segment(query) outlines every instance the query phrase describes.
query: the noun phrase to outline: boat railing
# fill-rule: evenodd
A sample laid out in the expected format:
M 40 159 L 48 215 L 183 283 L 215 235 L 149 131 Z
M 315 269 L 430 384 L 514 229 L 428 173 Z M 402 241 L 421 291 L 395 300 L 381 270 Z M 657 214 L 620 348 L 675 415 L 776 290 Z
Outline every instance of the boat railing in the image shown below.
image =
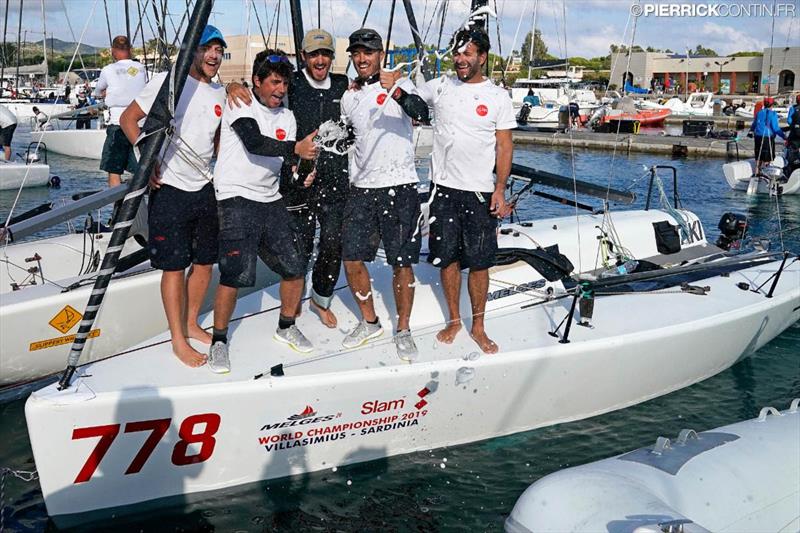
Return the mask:
M 650 168 L 650 176 L 646 200 L 645 211 L 649 210 L 651 203 L 653 186 L 659 169 L 671 170 L 673 181 L 673 206 L 676 210 L 680 208 L 680 201 L 678 191 L 677 168 L 670 165 L 655 165 Z

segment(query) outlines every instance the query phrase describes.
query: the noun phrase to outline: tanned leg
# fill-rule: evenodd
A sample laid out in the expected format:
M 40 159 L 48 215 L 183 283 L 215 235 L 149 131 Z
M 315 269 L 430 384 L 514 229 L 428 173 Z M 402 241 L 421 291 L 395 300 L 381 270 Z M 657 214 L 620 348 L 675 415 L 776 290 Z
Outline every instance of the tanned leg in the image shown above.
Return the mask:
M 9 146 L 4 146 L 3 148 L 4 152 L 5 160 L 10 161 L 12 152 L 11 151 L 11 147 Z
M 238 289 L 220 284 L 217 288 L 215 297 L 214 308 L 214 329 L 223 330 L 227 328 L 236 305 Z
M 367 268 L 362 261 L 345 261 L 345 270 L 348 283 L 354 296 L 356 302 L 361 312 L 362 318 L 370 322 L 374 322 L 377 318 L 374 308 L 373 298 L 371 292 L 371 285 Z
M 121 184 L 121 174 L 109 173 L 108 176 L 108 182 L 109 188 L 116 186 Z
M 279 289 L 281 301 L 281 309 L 280 314 L 288 318 L 297 316 L 304 286 L 304 277 L 299 277 L 293 279 L 281 280 Z
M 437 339 L 446 344 L 451 344 L 454 340 L 461 327 L 461 322 L 459 301 L 460 301 L 461 278 L 460 263 L 454 262 L 441 269 L 441 281 L 449 313 L 449 320 L 445 328 L 437 333 Z
M 472 325 L 470 334 L 473 339 L 479 346 L 483 352 L 491 354 L 498 352 L 498 345 L 486 335 L 484 324 L 484 318 L 489 282 L 489 276 L 488 269 L 482 269 L 480 270 L 471 270 L 468 277 L 468 289 L 471 301 L 472 315 Z
M 409 324 L 410 315 L 413 304 L 415 289 L 413 285 L 415 280 L 412 267 L 395 267 L 393 270 L 393 290 L 397 308 L 398 319 L 397 330 L 406 330 L 410 329 Z
M 187 366 L 196 367 L 205 364 L 206 356 L 195 350 L 189 345 L 184 335 L 184 328 L 186 323 L 184 319 L 184 306 L 186 298 L 184 270 L 162 272 L 161 285 L 161 295 L 171 335 L 172 348 L 176 356 Z
M 212 271 L 212 265 L 203 265 L 193 264 L 187 279 L 187 302 L 186 325 L 187 336 L 200 341 L 206 344 L 211 344 L 212 337 L 210 333 L 202 329 L 198 322 L 198 316 L 207 292 L 211 277 Z

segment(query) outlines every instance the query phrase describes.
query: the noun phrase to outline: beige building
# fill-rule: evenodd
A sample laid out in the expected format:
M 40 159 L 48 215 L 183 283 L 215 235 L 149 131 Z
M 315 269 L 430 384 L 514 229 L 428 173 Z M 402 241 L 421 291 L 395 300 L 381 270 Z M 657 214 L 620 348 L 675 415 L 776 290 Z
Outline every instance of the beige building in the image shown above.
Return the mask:
M 611 82 L 621 88 L 625 78 L 635 86 L 650 88 L 653 80 L 663 87 L 668 78 L 672 90 L 679 83 L 682 92 L 693 84 L 696 88 L 727 94 L 766 93 L 775 94 L 800 90 L 800 47 L 763 49 L 763 56 L 753 57 L 703 57 L 678 54 L 647 52 L 633 52 L 628 59 L 628 54 L 613 54 L 611 60 Z
M 251 35 L 248 41 L 247 35 L 236 35 L 234 36 L 226 36 L 227 47 L 225 53 L 223 63 L 219 71 L 219 75 L 222 82 L 250 80 L 254 58 L 259 52 L 265 49 L 264 42 L 260 35 Z M 336 73 L 343 73 L 347 65 L 349 56 L 346 50 L 349 41 L 345 38 L 334 38 L 336 49 L 332 71 Z M 277 46 L 274 37 L 269 40 L 269 47 L 284 50 L 294 63 L 295 59 L 294 42 L 292 36 L 279 35 L 277 39 Z

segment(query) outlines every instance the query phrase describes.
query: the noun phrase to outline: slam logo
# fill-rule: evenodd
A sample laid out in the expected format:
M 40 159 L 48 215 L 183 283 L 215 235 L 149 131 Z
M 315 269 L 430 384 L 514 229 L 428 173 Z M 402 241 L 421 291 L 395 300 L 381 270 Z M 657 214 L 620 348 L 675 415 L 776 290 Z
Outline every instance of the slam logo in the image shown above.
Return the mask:
M 305 419 L 317 415 L 316 411 L 309 405 L 306 405 L 305 409 L 300 413 L 289 416 L 287 419 L 292 421 Z

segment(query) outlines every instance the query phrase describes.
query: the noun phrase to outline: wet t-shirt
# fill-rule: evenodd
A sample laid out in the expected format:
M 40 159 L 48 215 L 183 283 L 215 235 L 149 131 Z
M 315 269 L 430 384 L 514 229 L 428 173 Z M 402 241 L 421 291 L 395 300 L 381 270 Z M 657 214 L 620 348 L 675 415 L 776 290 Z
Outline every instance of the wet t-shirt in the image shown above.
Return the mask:
M 432 107 L 433 145 L 431 165 L 433 182 L 454 189 L 482 192 L 493 192 L 495 181 L 493 173 L 496 159 L 496 131 L 514 129 L 517 125 L 511 98 L 507 91 L 488 80 L 478 83 L 465 83 L 455 78 L 444 76 L 419 84 L 417 93 Z
M 343 119 L 353 127 L 356 137 L 354 149 L 350 154 L 349 163 L 350 183 L 359 188 L 374 188 L 389 187 L 418 182 L 414 161 L 413 130 L 411 119 L 377 82 L 366 85 L 359 90 L 349 90 L 342 96 L 341 107 Z M 414 85 L 408 80 L 402 80 L 398 86 L 409 93 L 417 93 Z

